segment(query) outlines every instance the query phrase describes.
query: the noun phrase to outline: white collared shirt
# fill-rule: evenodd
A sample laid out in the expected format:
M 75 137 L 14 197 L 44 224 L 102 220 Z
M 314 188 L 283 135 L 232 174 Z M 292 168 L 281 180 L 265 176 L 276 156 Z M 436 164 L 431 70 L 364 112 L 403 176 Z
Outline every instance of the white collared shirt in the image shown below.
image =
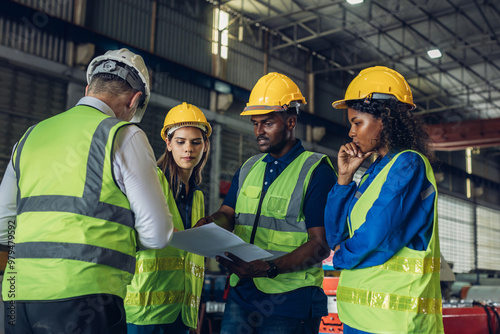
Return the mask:
M 135 228 L 138 234 L 138 241 L 141 247 L 148 248 L 164 248 L 172 237 L 173 227 L 172 217 L 158 179 L 154 154 L 145 133 L 138 126 L 124 126 L 118 132 L 115 139 L 113 157 L 113 167 L 115 179 L 119 187 L 129 200 L 131 208 L 135 216 Z M 11 157 L 0 186 L 0 244 L 7 245 L 9 221 L 15 221 L 16 216 L 17 184 Z M 87 96 L 81 99 L 76 105 L 85 105 L 95 108 L 108 115 L 115 117 L 113 110 L 106 104 L 97 98 Z

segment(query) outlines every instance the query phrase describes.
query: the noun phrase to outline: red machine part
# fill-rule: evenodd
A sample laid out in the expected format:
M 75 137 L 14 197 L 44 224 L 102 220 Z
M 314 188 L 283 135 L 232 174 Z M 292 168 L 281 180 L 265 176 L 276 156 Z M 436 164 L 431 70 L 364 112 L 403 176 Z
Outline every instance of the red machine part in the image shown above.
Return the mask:
M 330 313 L 328 316 L 323 317 L 321 322 L 320 327 L 319 333 L 323 334 L 324 333 L 343 333 L 343 325 L 339 319 L 337 314 Z
M 445 333 L 456 334 L 481 334 L 496 333 L 500 325 L 491 307 L 488 308 L 491 332 L 488 326 L 488 314 L 486 313 L 486 309 L 480 306 L 474 306 L 476 307 L 452 308 L 443 308 L 443 320 Z M 500 308 L 496 306 L 496 310 L 500 315 Z
M 443 308 L 443 318 L 444 330 L 446 334 L 481 334 L 496 333 L 500 326 L 500 324 L 491 306 L 487 306 L 488 314 L 486 312 L 486 308 L 482 306 L 475 306 L 473 307 Z M 322 318 L 319 334 L 332 333 L 343 333 L 343 325 L 338 317 L 336 305 L 336 292 L 338 284 L 338 277 L 325 277 L 323 283 L 324 290 L 328 297 L 328 305 L 329 315 Z M 494 309 L 500 314 L 500 306 Z M 489 320 L 490 326 L 487 325 Z
M 343 333 L 343 325 L 338 317 L 336 303 L 336 293 L 339 277 L 325 277 L 323 283 L 323 287 L 325 292 L 328 297 L 328 309 L 329 313 L 328 316 L 323 317 L 321 322 L 320 327 L 319 333 Z

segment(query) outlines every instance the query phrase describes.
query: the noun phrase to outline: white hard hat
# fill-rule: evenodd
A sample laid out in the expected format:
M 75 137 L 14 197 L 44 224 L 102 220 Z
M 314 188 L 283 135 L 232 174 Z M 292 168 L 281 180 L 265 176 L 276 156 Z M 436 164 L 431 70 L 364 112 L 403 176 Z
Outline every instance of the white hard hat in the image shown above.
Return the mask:
M 150 87 L 149 73 L 142 57 L 132 52 L 125 48 L 108 51 L 104 54 L 93 59 L 89 65 L 87 71 L 87 81 L 89 85 L 94 74 L 106 73 L 115 75 L 125 80 L 134 89 L 141 91 L 142 95 L 137 109 L 131 121 L 136 123 L 140 122 L 148 104 L 150 96 Z

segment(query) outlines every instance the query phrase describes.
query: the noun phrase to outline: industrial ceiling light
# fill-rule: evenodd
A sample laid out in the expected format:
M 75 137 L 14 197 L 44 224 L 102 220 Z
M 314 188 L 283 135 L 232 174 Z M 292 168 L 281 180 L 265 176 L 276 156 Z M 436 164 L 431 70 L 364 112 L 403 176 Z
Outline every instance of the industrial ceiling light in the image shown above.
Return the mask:
M 364 2 L 364 0 L 346 0 L 347 2 L 348 3 L 352 5 L 359 4 Z
M 428 56 L 433 59 L 442 57 L 442 54 L 440 50 L 438 49 L 434 49 L 427 51 Z

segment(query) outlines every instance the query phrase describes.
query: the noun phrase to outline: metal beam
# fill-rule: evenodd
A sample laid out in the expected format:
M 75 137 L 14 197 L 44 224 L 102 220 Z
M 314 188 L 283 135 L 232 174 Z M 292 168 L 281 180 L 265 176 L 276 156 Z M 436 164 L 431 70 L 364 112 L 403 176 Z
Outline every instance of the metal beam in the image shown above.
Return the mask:
M 325 8 L 340 4 L 344 2 L 344 0 L 336 0 L 329 3 L 325 4 L 307 7 L 303 9 L 298 10 L 294 11 L 279 13 L 280 14 L 274 16 L 264 17 L 260 19 L 254 20 L 255 23 L 261 23 L 269 20 L 273 20 L 278 18 L 282 18 L 286 17 L 305 12 L 308 12 Z
M 295 40 L 290 41 L 284 44 L 281 44 L 271 49 L 276 50 L 281 49 L 286 47 L 303 43 L 310 40 L 315 39 L 333 34 L 344 30 L 344 28 L 340 27 L 336 28 L 321 32 L 322 33 L 317 33 L 313 35 Z

